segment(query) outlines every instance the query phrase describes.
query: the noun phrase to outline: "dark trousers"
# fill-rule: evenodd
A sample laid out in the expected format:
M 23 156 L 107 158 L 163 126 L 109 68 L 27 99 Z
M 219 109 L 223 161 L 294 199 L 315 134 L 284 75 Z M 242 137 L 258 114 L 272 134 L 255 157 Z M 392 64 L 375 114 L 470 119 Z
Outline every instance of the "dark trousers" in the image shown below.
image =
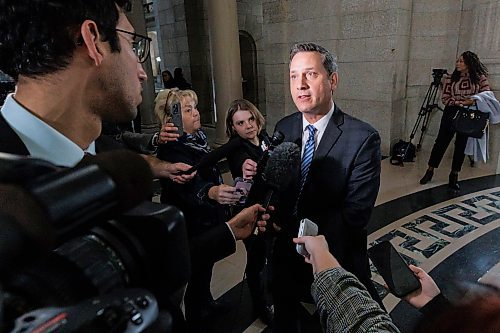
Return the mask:
M 257 311 L 265 306 L 272 304 L 272 301 L 268 289 L 270 277 L 270 266 L 273 238 L 273 236 L 269 234 L 263 234 L 259 235 L 253 235 L 243 241 L 245 245 L 247 253 L 247 263 L 245 271 L 248 285 L 253 303 L 254 310 Z
M 321 333 L 322 329 L 317 313 L 310 315 L 300 302 L 314 303 L 310 291 L 310 287 L 313 280 L 312 265 L 304 263 L 304 258 L 295 252 L 295 244 L 292 243 L 291 238 L 279 234 L 275 243 L 273 255 L 273 268 L 272 287 L 274 306 L 274 310 L 273 333 Z
M 212 275 L 213 265 L 212 263 L 204 265 L 193 265 L 192 270 L 192 276 L 188 284 L 184 300 L 185 302 L 185 311 L 188 328 L 188 332 L 198 333 L 204 331 L 204 327 L 207 325 L 206 318 L 203 318 L 203 312 L 213 300 L 210 290 L 210 284 Z
M 465 157 L 464 153 L 468 137 L 460 134 L 456 132 L 452 125 L 452 120 L 458 109 L 458 107 L 452 106 L 446 106 L 441 121 L 439 131 L 429 159 L 428 165 L 434 168 L 438 167 L 454 135 L 456 134 L 452 165 L 452 171 L 459 172 L 463 163 Z

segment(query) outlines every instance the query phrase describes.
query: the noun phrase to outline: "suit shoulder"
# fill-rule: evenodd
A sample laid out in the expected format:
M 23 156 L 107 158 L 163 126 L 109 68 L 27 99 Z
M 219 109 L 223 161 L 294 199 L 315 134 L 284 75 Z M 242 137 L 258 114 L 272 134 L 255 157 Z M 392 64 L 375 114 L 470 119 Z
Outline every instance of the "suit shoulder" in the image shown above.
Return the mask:
M 373 134 L 377 134 L 378 136 L 378 131 L 370 124 L 353 116 L 344 113 L 344 123 L 346 127 L 350 130 L 355 130 L 358 134 L 363 133 L 365 133 L 367 137 L 368 136 Z
M 276 127 L 278 129 L 283 127 L 287 127 L 292 125 L 297 119 L 300 119 L 301 113 L 299 112 L 295 112 L 295 113 L 288 115 L 281 119 L 277 122 Z

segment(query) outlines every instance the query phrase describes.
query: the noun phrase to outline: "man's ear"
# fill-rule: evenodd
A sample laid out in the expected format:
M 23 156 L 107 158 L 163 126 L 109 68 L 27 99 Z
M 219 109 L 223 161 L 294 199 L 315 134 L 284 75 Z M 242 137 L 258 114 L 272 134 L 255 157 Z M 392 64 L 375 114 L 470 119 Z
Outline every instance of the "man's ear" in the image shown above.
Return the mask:
M 331 89 L 333 93 L 336 89 L 338 84 L 338 72 L 333 72 L 335 73 L 332 73 L 329 82 L 330 80 Z
M 103 51 L 103 46 L 97 26 L 95 22 L 91 20 L 85 20 L 81 26 L 81 35 L 83 40 L 83 44 L 87 49 L 87 53 L 97 67 L 100 65 L 103 59 L 104 55 Z

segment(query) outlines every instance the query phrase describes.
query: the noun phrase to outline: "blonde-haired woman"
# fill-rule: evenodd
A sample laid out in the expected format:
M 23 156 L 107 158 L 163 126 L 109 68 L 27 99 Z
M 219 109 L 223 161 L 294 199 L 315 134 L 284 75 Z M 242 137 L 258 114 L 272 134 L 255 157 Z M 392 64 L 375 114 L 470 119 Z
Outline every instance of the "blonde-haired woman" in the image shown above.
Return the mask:
M 191 182 L 184 184 L 177 184 L 167 179 L 160 179 L 162 187 L 161 202 L 176 206 L 182 210 L 184 214 L 189 238 L 192 239 L 210 230 L 215 226 L 229 220 L 230 216 L 229 205 L 236 203 L 240 199 L 234 187 L 223 184 L 220 171 L 217 165 L 198 169 L 196 175 Z M 171 90 L 166 99 L 166 104 L 157 115 L 162 122 L 169 121 L 170 114 L 174 103 L 180 102 L 184 134 L 176 141 L 160 146 L 157 155 L 160 159 L 171 162 L 181 162 L 191 165 L 196 165 L 211 149 L 208 144 L 206 135 L 201 129 L 200 116 L 197 106 L 198 99 L 195 92 L 191 90 Z M 191 277 L 185 297 L 185 310 L 190 332 L 201 332 L 207 324 L 201 314 L 214 308 L 214 301 L 210 292 L 210 283 L 214 262 L 205 262 L 193 261 Z

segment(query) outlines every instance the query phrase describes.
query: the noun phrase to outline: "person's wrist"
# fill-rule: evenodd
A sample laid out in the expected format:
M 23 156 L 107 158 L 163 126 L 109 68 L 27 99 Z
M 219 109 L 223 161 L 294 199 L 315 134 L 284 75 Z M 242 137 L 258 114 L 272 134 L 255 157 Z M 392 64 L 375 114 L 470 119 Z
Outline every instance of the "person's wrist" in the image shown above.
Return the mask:
M 208 198 L 212 200 L 216 200 L 216 196 L 217 186 L 214 186 L 210 187 L 207 193 Z
M 340 265 L 333 255 L 331 253 L 327 252 L 325 253 L 318 253 L 311 257 L 315 273 L 319 273 L 325 270 L 333 268 L 340 267 Z

